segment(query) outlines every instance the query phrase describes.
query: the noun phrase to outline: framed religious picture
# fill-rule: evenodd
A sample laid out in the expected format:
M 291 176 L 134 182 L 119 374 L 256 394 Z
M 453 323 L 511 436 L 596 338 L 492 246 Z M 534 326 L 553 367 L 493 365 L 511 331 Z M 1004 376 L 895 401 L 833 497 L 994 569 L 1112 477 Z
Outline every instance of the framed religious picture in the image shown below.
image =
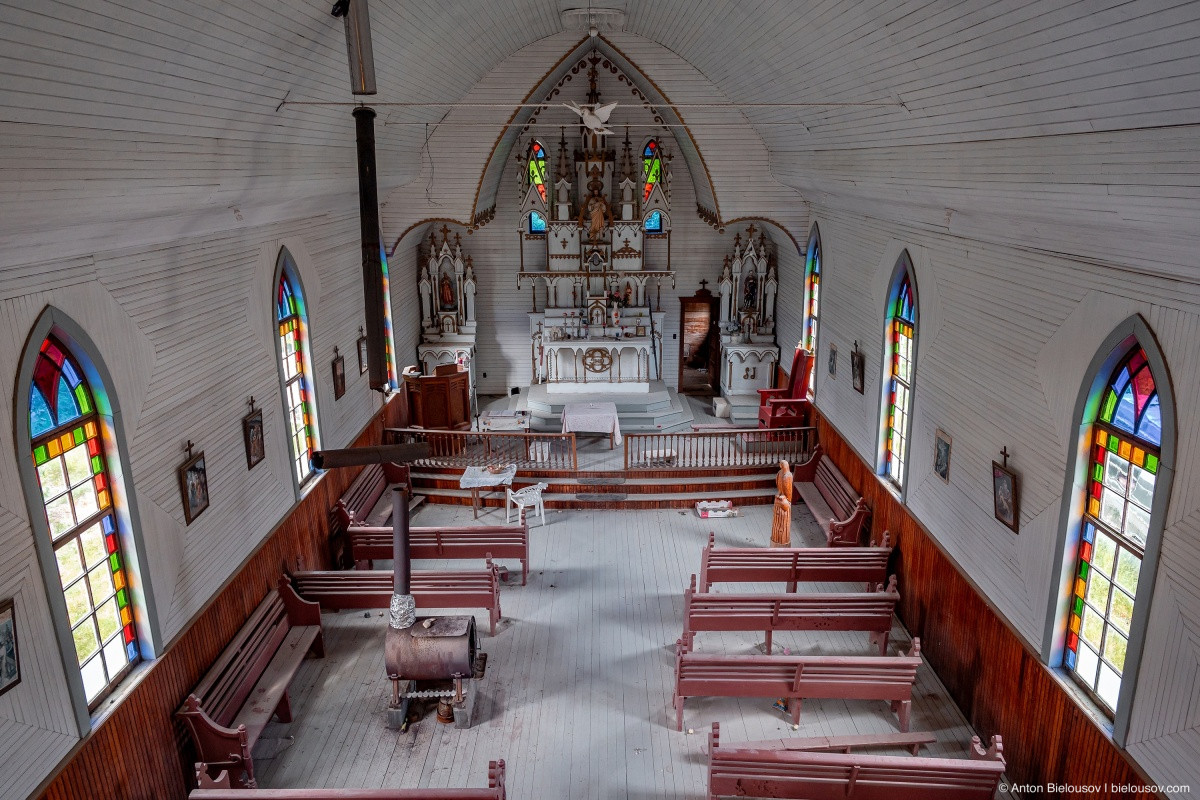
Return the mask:
M 997 519 L 1017 533 L 1019 525 L 1018 487 L 1016 474 L 997 462 L 992 461 L 994 501 L 994 514 Z
M 188 525 L 209 506 L 209 496 L 207 484 L 205 455 L 203 451 L 193 455 L 191 453 L 192 443 L 188 441 L 188 458 L 178 470 L 185 520 Z
M 337 348 L 335 347 L 332 363 L 333 388 L 335 401 L 343 396 L 346 390 L 346 385 L 344 367 L 344 357 L 338 354 Z
M 366 373 L 368 369 L 367 338 L 364 334 L 359 337 L 356 343 L 358 357 L 359 369 L 360 374 Z M 363 329 L 360 326 L 360 335 Z
M 251 411 L 242 419 L 245 449 L 248 469 L 251 469 L 265 458 L 265 451 L 262 409 L 253 409 L 253 398 L 250 399 Z
M 828 373 L 830 377 L 836 379 L 837 363 L 837 348 L 835 344 L 831 343 L 829 346 L 828 361 Z
M 852 383 L 854 390 L 860 394 L 864 394 L 865 388 L 865 360 L 863 354 L 857 347 L 857 343 L 855 343 L 855 348 L 851 353 Z
M 646 336 L 646 326 L 639 325 L 635 327 L 635 336 L 640 337 Z
M 934 444 L 935 448 L 934 453 L 933 470 L 944 482 L 949 483 L 948 477 L 952 442 L 952 438 L 940 429 L 935 430 Z
M 20 682 L 20 671 L 15 620 L 14 600 L 10 598 L 0 602 L 0 696 Z

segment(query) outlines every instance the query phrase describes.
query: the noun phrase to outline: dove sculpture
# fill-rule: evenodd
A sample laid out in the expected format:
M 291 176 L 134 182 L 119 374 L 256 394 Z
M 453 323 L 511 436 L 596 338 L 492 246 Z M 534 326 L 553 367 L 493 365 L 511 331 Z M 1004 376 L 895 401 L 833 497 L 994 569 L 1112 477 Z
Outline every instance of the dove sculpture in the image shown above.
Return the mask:
M 604 126 L 618 103 L 614 102 L 604 105 L 588 105 L 580 106 L 573 101 L 562 105 L 580 116 L 584 126 L 594 133 L 612 136 L 613 132 Z

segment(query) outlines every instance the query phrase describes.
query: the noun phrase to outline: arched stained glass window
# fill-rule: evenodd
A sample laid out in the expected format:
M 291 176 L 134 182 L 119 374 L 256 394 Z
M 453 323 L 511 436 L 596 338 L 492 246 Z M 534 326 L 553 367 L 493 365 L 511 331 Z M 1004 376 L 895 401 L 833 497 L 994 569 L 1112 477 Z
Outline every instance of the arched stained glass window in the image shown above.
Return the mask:
M 543 203 L 547 201 L 547 191 L 545 183 L 547 174 L 546 155 L 545 150 L 539 142 L 535 141 L 531 143 L 528 161 L 528 177 L 530 185 L 536 186 Z
M 898 488 L 903 488 L 904 470 L 908 453 L 908 443 L 911 419 L 917 314 L 911 276 L 911 265 L 906 252 L 901 259 L 890 297 L 887 320 L 885 362 L 888 372 L 884 401 L 884 453 L 883 474 Z
M 644 224 L 644 230 L 648 233 L 661 233 L 663 229 L 663 225 L 662 212 L 659 210 L 655 210 L 646 216 Z
M 644 185 L 643 190 L 643 203 L 648 199 L 654 186 L 661 179 L 661 162 L 659 146 L 655 139 L 651 139 L 644 147 L 642 176 Z
M 103 423 L 97 411 L 94 396 L 78 364 L 59 340 L 51 336 L 42 343 L 33 371 L 30 399 L 29 425 L 33 460 L 76 655 L 89 710 L 93 709 L 140 659 L 131 593 L 119 534 L 112 483 L 104 445 Z
M 1157 388 L 1143 349 L 1136 347 L 1118 364 L 1101 396 L 1098 416 L 1091 427 L 1086 486 L 1077 560 L 1069 594 L 1064 662 L 1069 671 L 1110 714 L 1115 712 L 1121 685 L 1158 474 L 1162 433 L 1162 419 Z
M 399 381 L 393 345 L 393 334 L 391 308 L 389 272 L 386 249 L 382 244 L 382 235 L 381 238 L 381 261 L 384 305 L 383 312 L 385 360 L 389 385 L 394 390 L 399 387 Z
M 545 234 L 547 231 L 547 224 L 546 219 L 539 211 L 533 210 L 529 216 L 529 232 L 532 234 Z
M 298 282 L 294 284 L 285 267 L 281 272 L 277 290 L 277 315 L 286 420 L 295 477 L 300 485 L 313 475 L 312 454 L 316 447 L 314 406 L 306 356 L 307 328 L 305 304 Z
M 805 313 L 803 347 L 811 352 L 816 354 L 816 340 L 819 316 L 819 294 L 821 275 L 821 245 L 818 229 L 814 226 L 812 234 L 809 241 L 805 274 L 805 296 L 804 315 Z

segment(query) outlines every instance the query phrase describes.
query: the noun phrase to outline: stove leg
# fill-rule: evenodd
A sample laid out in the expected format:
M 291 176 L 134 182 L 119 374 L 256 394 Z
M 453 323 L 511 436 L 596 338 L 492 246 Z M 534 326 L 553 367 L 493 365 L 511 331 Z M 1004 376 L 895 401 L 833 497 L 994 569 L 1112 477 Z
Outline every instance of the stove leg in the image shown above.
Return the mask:
M 386 727 L 402 732 L 406 731 L 408 726 L 407 718 L 409 707 L 409 699 L 400 697 L 400 679 L 392 679 L 392 697 L 386 713 Z M 412 681 L 405 681 L 405 692 L 409 691 L 412 685 Z

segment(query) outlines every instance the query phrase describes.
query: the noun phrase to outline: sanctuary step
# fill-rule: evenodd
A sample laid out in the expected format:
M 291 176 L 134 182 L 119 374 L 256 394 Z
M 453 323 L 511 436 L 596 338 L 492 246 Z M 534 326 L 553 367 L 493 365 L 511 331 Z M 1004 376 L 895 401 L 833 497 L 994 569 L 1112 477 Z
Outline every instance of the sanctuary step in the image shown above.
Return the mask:
M 558 432 L 562 430 L 562 412 L 566 404 L 597 402 L 613 402 L 616 406 L 622 434 L 641 432 L 668 432 L 689 429 L 695 418 L 691 407 L 673 390 L 660 381 L 650 382 L 650 391 L 636 394 L 620 394 L 604 391 L 604 383 L 596 384 L 596 390 L 585 393 L 563 394 L 548 391 L 546 384 L 537 384 L 523 388 L 518 396 L 509 399 L 509 410 L 528 411 L 530 415 L 530 430 L 534 432 Z
M 670 471 L 643 476 L 620 472 L 565 473 L 561 472 L 518 472 L 513 481 L 513 490 L 542 481 L 548 485 L 541 495 L 548 509 L 609 508 L 692 508 L 700 500 L 731 500 L 735 506 L 771 504 L 775 493 L 775 470 L 731 469 L 715 475 L 710 472 Z M 412 472 L 413 489 L 425 496 L 428 503 L 470 505 L 471 490 L 458 487 L 461 470 L 420 469 Z M 481 506 L 504 508 L 505 502 L 504 486 L 480 491 Z

